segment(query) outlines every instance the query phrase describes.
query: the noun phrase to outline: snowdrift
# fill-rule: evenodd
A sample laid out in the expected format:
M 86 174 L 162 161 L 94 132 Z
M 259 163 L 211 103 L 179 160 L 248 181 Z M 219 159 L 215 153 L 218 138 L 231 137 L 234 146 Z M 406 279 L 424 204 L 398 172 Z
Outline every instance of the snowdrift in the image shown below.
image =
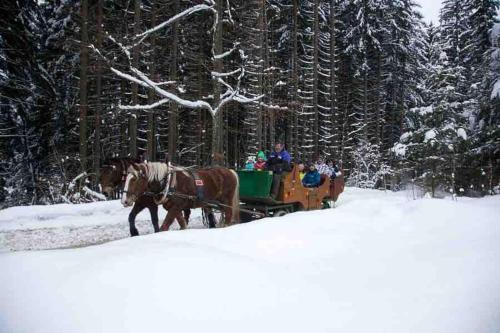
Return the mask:
M 197 229 L 154 234 L 110 242 L 102 245 L 74 249 L 0 253 L 0 332 L 328 332 L 500 332 L 500 197 L 454 201 L 429 199 L 409 200 L 406 195 L 348 188 L 335 209 L 301 213 L 215 230 Z M 126 215 L 114 202 L 78 206 L 80 212 L 93 212 L 87 216 L 76 217 L 64 207 L 16 208 L 0 213 L 0 231 L 18 232 L 48 222 L 32 218 L 45 215 L 44 209 L 53 210 L 51 228 L 64 228 L 78 220 L 86 224 L 126 223 Z

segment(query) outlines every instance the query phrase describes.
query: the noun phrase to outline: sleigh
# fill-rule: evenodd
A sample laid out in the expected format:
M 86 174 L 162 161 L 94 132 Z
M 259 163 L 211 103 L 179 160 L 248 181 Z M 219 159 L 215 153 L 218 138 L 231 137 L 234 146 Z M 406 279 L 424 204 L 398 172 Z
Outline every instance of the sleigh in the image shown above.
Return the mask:
M 342 175 L 331 181 L 327 176 L 322 175 L 320 186 L 313 188 L 308 188 L 304 187 L 300 179 L 299 169 L 295 165 L 290 172 L 284 173 L 282 177 L 278 194 L 274 199 L 271 195 L 271 191 L 273 176 L 272 171 L 252 171 L 242 170 L 238 172 L 240 201 L 242 202 L 241 208 L 244 210 L 242 214 L 242 220 L 251 220 L 256 218 L 247 212 L 252 211 L 259 213 L 260 216 L 273 217 L 282 216 L 292 212 L 308 210 L 316 210 L 330 207 L 331 203 L 336 201 L 344 188 L 344 183 Z

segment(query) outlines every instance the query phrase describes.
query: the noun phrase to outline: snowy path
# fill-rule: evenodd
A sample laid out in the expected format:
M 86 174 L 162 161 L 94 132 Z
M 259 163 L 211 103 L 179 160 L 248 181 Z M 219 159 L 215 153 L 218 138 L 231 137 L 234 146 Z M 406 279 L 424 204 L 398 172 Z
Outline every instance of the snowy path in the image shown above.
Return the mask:
M 405 195 L 349 188 L 336 209 L 300 213 L 221 229 L 176 231 L 119 240 L 100 245 L 73 249 L 0 253 L 0 332 L 232 332 L 369 332 L 500 333 L 500 197 L 454 201 L 426 199 L 411 201 Z M 69 214 L 63 206 L 55 208 L 51 219 L 45 219 L 51 212 L 35 212 L 40 208 L 24 208 L 0 214 L 1 231 L 7 232 L 51 228 L 56 229 L 73 228 L 77 223 L 76 233 L 86 228 L 116 226 L 122 210 L 112 202 L 89 205 L 78 209 L 93 215 L 78 217 Z M 7 219 L 7 214 L 20 217 L 17 221 Z
M 131 209 L 122 207 L 119 201 L 111 201 L 80 205 L 65 205 L 22 207 L 16 207 L 0 211 L 0 251 L 38 250 L 79 247 L 100 244 L 110 241 L 129 237 L 128 215 Z M 153 228 L 151 224 L 149 211 L 146 209 L 137 216 L 136 225 L 141 235 L 153 233 Z M 189 228 L 204 228 L 199 210 L 193 210 Z M 160 224 L 166 213 L 163 209 L 159 210 Z M 174 223 L 171 230 L 179 230 L 178 224 Z

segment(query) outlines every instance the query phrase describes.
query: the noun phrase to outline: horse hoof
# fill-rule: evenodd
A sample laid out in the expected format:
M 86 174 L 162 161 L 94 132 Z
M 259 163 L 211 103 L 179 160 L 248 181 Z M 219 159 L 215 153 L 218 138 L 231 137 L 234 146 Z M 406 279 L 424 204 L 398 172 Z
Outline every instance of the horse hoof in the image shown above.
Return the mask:
M 137 230 L 132 230 L 130 231 L 131 237 L 139 236 L 139 234 Z

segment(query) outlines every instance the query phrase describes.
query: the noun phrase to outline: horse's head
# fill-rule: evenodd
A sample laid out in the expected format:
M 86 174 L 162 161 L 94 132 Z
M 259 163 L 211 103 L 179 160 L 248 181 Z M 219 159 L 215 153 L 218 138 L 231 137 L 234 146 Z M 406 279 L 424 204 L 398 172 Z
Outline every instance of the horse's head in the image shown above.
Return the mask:
M 101 168 L 99 182 L 101 186 L 101 190 L 106 197 L 112 197 L 115 191 L 121 184 L 124 170 L 121 170 L 121 165 L 118 163 L 108 162 Z
M 149 181 L 147 174 L 146 175 L 147 167 L 143 164 L 133 164 L 128 167 L 124 188 L 123 195 L 121 199 L 121 202 L 124 207 L 132 206 L 137 199 L 147 190 Z

